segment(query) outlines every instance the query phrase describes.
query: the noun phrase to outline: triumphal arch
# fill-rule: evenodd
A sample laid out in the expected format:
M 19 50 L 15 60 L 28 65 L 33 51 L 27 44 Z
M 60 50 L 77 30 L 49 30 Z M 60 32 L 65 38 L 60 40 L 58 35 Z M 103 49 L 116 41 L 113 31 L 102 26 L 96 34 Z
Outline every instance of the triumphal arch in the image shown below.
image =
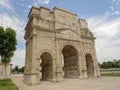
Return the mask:
M 95 77 L 100 76 L 97 59 L 96 57 L 95 42 L 95 38 L 93 34 L 89 29 L 86 20 L 77 18 L 76 14 L 73 13 L 60 8 L 56 7 L 55 6 L 53 10 L 43 7 L 38 8 L 36 7 L 32 7 L 28 16 L 29 20 L 26 26 L 26 32 L 24 37 L 26 41 L 26 53 L 25 64 L 24 79 L 23 81 L 28 84 L 31 85 L 39 84 L 41 80 L 46 80 L 55 82 L 64 80 L 64 78 L 78 78 L 78 79 L 91 77 Z

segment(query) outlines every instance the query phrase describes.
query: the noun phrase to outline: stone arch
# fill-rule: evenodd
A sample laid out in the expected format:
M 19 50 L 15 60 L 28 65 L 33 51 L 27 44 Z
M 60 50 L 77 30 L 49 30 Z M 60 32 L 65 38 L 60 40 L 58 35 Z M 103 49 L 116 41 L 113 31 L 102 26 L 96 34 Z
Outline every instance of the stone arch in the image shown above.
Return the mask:
M 77 49 L 73 46 L 71 45 L 67 45 L 65 46 L 64 46 L 62 50 L 63 58 L 62 58 L 64 62 L 63 70 L 64 72 L 64 77 L 67 78 L 77 78 L 79 76 L 78 63 L 79 58 Z
M 53 71 L 52 68 L 52 55 L 48 52 L 43 52 L 40 57 L 41 61 L 40 63 L 41 71 L 41 76 L 42 74 L 41 79 L 44 80 L 51 80 L 52 78 Z
M 69 45 L 74 47 L 79 55 L 79 48 L 77 47 L 80 47 L 76 45 L 76 43 L 71 42 L 67 41 L 69 42 L 61 43 L 60 47 L 61 51 L 60 49 L 61 52 L 60 52 L 62 55 L 62 50 L 65 46 Z
M 51 81 L 53 78 L 54 71 L 53 70 L 54 56 L 54 54 L 52 53 L 53 52 L 47 49 L 46 49 L 44 50 L 43 50 L 40 52 L 39 53 L 37 57 L 39 57 L 37 59 L 40 64 L 39 63 L 40 67 L 40 79 L 48 81 Z
M 40 50 L 40 51 L 37 55 L 37 59 L 40 59 L 41 54 L 45 52 L 46 52 L 50 53 L 53 59 L 55 59 L 55 55 L 54 54 L 51 50 L 47 49 L 43 49 L 45 50 Z
M 94 63 L 92 55 L 89 53 L 88 52 L 85 56 L 86 62 L 87 73 L 88 77 L 90 77 L 94 76 Z

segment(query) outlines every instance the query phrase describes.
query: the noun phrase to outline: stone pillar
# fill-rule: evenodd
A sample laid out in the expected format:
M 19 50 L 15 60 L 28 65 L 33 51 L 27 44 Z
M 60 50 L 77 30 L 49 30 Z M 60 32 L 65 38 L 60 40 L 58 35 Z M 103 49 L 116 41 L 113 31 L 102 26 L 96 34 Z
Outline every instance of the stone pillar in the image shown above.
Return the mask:
M 97 60 L 96 55 L 93 55 L 94 67 L 94 75 L 95 77 L 100 76 L 100 72 Z
M 42 72 L 39 72 L 43 69 L 42 68 L 40 65 L 40 58 L 37 58 L 37 65 L 36 63 L 37 69 L 36 67 L 37 73 L 37 80 L 41 80 L 42 76 Z
M 83 66 L 83 78 L 87 78 L 88 77 L 87 73 L 86 60 L 84 54 L 83 56 L 83 62 L 82 60 L 83 64 L 82 62 Z
M 97 74 L 97 70 L 96 66 L 96 62 L 93 58 L 93 62 L 94 70 L 94 75 L 96 78 Z
M 80 74 L 79 78 L 83 78 L 83 72 L 82 71 L 83 67 L 81 66 L 83 66 L 83 62 L 81 61 L 83 61 L 82 54 L 83 50 L 82 46 L 82 42 L 80 41 L 79 45 L 80 43 L 79 55 L 78 54 L 79 57 L 79 61 L 78 59 L 79 63 L 78 61 L 79 66 L 78 64 L 79 74 Z
M 60 53 L 60 49 L 59 42 L 60 41 L 56 40 L 56 74 L 57 78 L 56 76 L 56 81 L 62 81 L 63 79 L 63 74 L 62 61 L 62 57 Z
M 24 80 L 23 81 L 27 84 L 31 85 L 35 85 L 40 83 L 40 79 L 38 79 L 38 69 L 37 71 L 38 68 L 36 54 L 36 39 L 37 35 L 36 37 L 36 32 L 34 29 L 30 37 L 29 38 L 29 42 L 27 48 L 27 59 L 26 57 L 27 64 L 25 68 L 27 69 L 25 70 L 29 70 L 24 74 Z
M 30 50 L 29 52 L 30 46 L 29 48 L 30 44 L 30 39 L 27 39 L 26 42 L 26 53 L 25 62 L 25 66 L 24 77 L 23 82 L 27 84 L 31 85 L 31 79 L 30 78 L 31 74 L 30 76 L 31 69 L 28 67 L 32 66 L 30 64 L 29 56 L 31 56 L 29 54 Z
M 32 63 L 31 68 L 31 84 L 33 85 L 41 83 L 40 82 L 40 80 L 38 78 L 38 69 L 37 71 L 38 67 L 37 62 L 38 64 L 37 60 L 38 61 L 36 57 L 36 40 L 37 36 L 36 35 L 36 31 L 34 29 L 33 32 L 31 39 L 31 45 L 32 43 L 31 48 L 31 52 L 30 50 L 31 54 L 30 52 L 32 60 L 31 63 Z
M 54 58 L 52 61 L 52 80 L 50 81 L 55 82 L 56 82 L 56 60 Z
M 80 37 L 80 57 L 81 55 L 80 59 L 81 57 L 80 64 L 81 65 L 80 68 L 81 68 L 80 71 L 81 73 L 80 78 L 87 78 L 89 76 L 87 74 L 86 61 L 84 53 L 82 41 L 81 36 Z
M 26 42 L 26 46 L 25 57 L 25 65 L 24 74 L 27 73 L 27 44 Z
M 93 52 L 94 52 L 93 56 L 95 67 L 94 66 L 95 70 L 95 76 L 98 76 L 99 77 L 100 75 L 101 77 L 99 68 L 98 64 L 96 52 L 95 45 L 95 41 L 93 41 Z
M 79 56 L 78 65 L 79 75 L 80 73 L 79 78 L 82 79 L 83 78 L 82 71 L 82 58 L 80 54 Z
M 28 54 L 29 50 L 29 41 L 27 39 L 26 43 L 26 47 L 25 60 L 25 67 L 24 74 L 27 74 L 28 72 L 28 68 L 29 70 L 28 66 L 29 62 L 28 58 L 29 59 L 28 57 L 29 53 Z
M 28 40 L 27 53 L 27 75 L 29 73 L 30 74 L 31 69 L 30 68 L 31 64 L 30 66 L 30 39 Z

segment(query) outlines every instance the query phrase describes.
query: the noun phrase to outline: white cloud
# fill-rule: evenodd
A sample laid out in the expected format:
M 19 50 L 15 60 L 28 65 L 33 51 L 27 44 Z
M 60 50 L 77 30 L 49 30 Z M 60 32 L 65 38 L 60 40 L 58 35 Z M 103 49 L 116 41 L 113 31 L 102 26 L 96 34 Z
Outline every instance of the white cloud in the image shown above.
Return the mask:
M 22 49 L 17 49 L 15 52 L 14 57 L 12 59 L 11 64 L 13 64 L 13 67 L 17 65 L 21 67 L 25 65 L 25 51 Z
M 9 0 L 0 0 L 0 26 L 3 26 L 5 28 L 10 27 L 14 29 L 16 31 L 17 35 L 17 40 L 18 46 L 19 48 L 15 51 L 15 55 L 13 56 L 11 64 L 12 62 L 13 66 L 17 65 L 22 66 L 24 65 L 24 62 L 25 58 L 24 60 L 25 54 L 24 56 L 25 51 L 24 49 L 20 49 L 20 48 L 24 48 L 24 40 L 23 38 L 24 34 L 24 30 L 25 24 L 24 20 L 20 19 L 19 18 L 17 15 L 17 14 L 14 9 L 12 5 L 10 4 Z M 5 9 L 7 10 L 4 10 Z
M 112 6 L 110 7 L 112 11 L 114 11 L 114 7 Z
M 112 0 L 112 4 L 113 3 L 117 0 Z
M 49 0 L 41 0 L 41 3 L 44 4 L 49 4 Z
M 119 11 L 115 11 L 110 15 L 119 15 L 120 13 Z
M 112 3 L 114 3 L 118 2 L 119 4 L 120 0 L 112 0 Z
M 120 58 L 119 52 L 120 54 L 120 17 L 110 20 L 108 20 L 109 16 L 110 15 L 102 15 L 104 16 L 92 17 L 88 19 L 89 26 L 91 30 L 97 38 L 96 41 L 96 46 L 98 58 L 98 59 L 101 63 L 103 60 L 107 60 L 118 59 Z
M 41 4 L 47 4 L 45 5 L 49 4 L 50 0 L 35 0 L 34 4 L 32 5 L 39 6 Z
M 20 3 L 20 6 L 24 6 L 24 3 Z
M 33 5 L 28 5 L 29 10 L 32 6 Z
M 10 15 L 4 12 L 2 13 L 0 13 L 0 25 L 6 28 L 9 27 L 13 28 L 17 33 L 17 40 L 19 41 L 23 41 L 24 40 L 20 40 L 23 39 L 24 31 L 24 21 L 19 19 L 17 19 L 19 18 L 13 15 Z M 22 37 L 22 38 L 21 39 L 21 37 Z
M 104 60 L 108 61 L 106 60 L 119 59 L 120 59 L 120 54 L 119 56 L 120 50 L 120 19 L 119 14 L 120 16 L 120 11 L 119 6 L 117 6 L 119 3 L 120 5 L 120 0 L 112 0 L 112 4 L 113 3 L 111 7 L 110 6 L 111 11 L 107 11 L 107 13 L 102 16 L 98 16 L 89 18 L 88 19 L 89 26 L 92 31 L 97 38 L 96 41 L 96 47 L 98 59 L 98 61 L 103 62 Z M 115 18 L 112 17 L 116 16 L 115 17 Z M 117 5 L 116 4 L 117 2 Z
M 0 7 L 1 7 L 0 11 L 1 9 L 0 14 L 0 25 L 6 28 L 9 27 L 13 28 L 16 32 L 17 34 L 17 38 L 18 42 L 24 42 L 23 39 L 24 38 L 20 38 L 24 36 L 24 30 L 25 24 L 24 20 L 18 18 L 17 14 L 14 9 L 12 5 L 10 4 L 10 0 L 0 0 Z M 6 10 L 3 9 L 6 8 Z M 9 11 L 6 11 L 7 10 Z
M 103 16 L 95 16 L 88 19 L 89 23 L 89 27 L 90 26 L 92 30 L 98 26 L 102 24 L 103 24 L 103 23 L 107 18 L 108 16 L 109 18 L 109 14 L 107 13 Z
M 14 9 L 9 2 L 9 0 L 0 0 L 0 8 L 4 7 L 5 8 L 9 10 L 15 11 L 14 10 Z
M 111 15 L 120 15 L 120 0 L 112 0 L 112 6 L 110 7 L 111 11 Z

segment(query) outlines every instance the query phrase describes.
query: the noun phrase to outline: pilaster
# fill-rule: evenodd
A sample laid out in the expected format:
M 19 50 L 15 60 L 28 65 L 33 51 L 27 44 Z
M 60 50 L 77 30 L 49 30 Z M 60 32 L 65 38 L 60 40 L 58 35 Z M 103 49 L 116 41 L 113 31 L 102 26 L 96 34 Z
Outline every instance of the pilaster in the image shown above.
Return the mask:
M 60 53 L 60 48 L 58 39 L 56 39 L 56 66 L 57 64 L 56 69 L 56 81 L 62 81 L 63 79 L 63 74 L 62 61 L 62 57 Z

